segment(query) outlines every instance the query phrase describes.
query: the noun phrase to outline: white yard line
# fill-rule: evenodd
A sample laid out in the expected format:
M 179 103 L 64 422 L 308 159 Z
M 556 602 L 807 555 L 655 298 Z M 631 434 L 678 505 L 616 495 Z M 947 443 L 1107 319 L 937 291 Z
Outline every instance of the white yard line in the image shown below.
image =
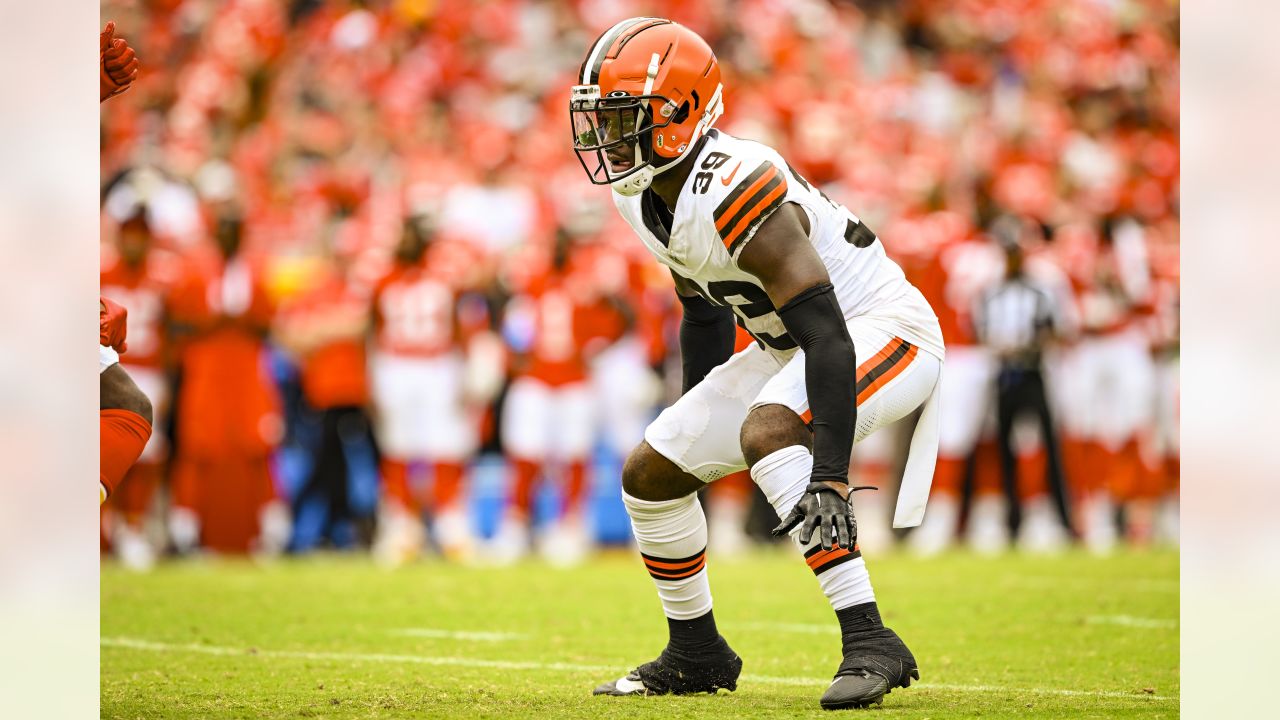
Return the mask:
M 726 622 L 724 626 L 778 633 L 784 633 L 837 636 L 839 632 L 838 624 L 773 623 L 761 622 L 734 623 Z M 1169 629 L 1177 627 L 1178 621 L 1174 619 L 1140 617 L 1124 615 L 1085 616 L 1084 621 L 1088 624 L 1111 625 L 1137 628 L 1156 629 Z
M 516 633 L 496 632 L 456 631 L 431 628 L 403 628 L 387 631 L 393 635 L 409 637 L 487 642 L 500 642 L 519 639 L 526 637 L 525 635 Z
M 218 656 L 283 658 L 321 661 L 397 663 L 511 670 L 524 670 L 606 674 L 619 672 L 621 666 L 612 666 L 491 660 L 452 656 L 426 656 L 398 654 L 296 651 L 225 647 L 195 644 L 173 644 L 126 637 L 102 637 L 99 644 L 105 647 L 161 652 L 185 652 Z M 1162 701 L 1177 700 L 1170 697 L 1151 694 L 1045 688 L 1024 688 L 999 686 L 914 683 L 912 687 L 950 692 L 987 693 L 1023 692 L 1059 696 L 1079 696 Z M 830 681 L 820 678 L 747 675 L 741 677 L 742 682 L 794 686 L 826 686 Z
M 1106 616 L 1089 616 L 1085 618 L 1087 624 L 1102 624 L 1151 629 L 1168 629 L 1177 627 L 1178 621 L 1174 619 L 1137 617 L 1125 615 L 1110 615 Z

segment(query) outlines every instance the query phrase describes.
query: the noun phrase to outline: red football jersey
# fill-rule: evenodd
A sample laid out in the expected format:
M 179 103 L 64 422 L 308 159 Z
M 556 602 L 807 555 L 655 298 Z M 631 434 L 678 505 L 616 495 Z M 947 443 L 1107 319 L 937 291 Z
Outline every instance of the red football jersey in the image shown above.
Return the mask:
M 300 358 L 301 383 L 304 395 L 311 406 L 319 409 L 366 404 L 369 394 L 366 363 L 366 349 L 363 335 L 368 309 L 368 296 L 348 278 L 330 270 L 314 287 L 289 303 L 281 312 L 278 325 L 288 333 L 296 333 L 305 339 Z
M 423 263 L 412 265 L 397 265 L 377 285 L 374 292 L 374 339 L 377 350 L 382 353 L 408 356 L 431 357 L 450 351 L 457 345 L 455 318 L 456 294 L 452 286 L 436 272 Z
M 588 376 L 588 345 L 592 340 L 607 337 L 610 332 L 607 313 L 602 312 L 603 301 L 587 273 L 574 271 L 572 264 L 568 270 L 558 272 L 554 271 L 531 280 L 523 294 L 514 301 L 523 314 L 530 333 L 520 374 L 532 377 L 552 386 L 584 381 Z
M 101 294 L 122 305 L 128 311 L 127 324 L 128 351 L 122 358 L 123 364 L 144 367 L 159 367 L 163 364 L 165 315 L 168 296 L 179 276 L 175 259 L 153 250 L 138 267 L 130 266 L 117 259 L 112 259 L 100 274 Z
M 583 351 L 583 337 L 587 322 L 587 308 L 579 303 L 568 290 L 565 276 L 556 274 L 543 277 L 532 283 L 528 294 L 533 316 L 533 338 L 528 350 L 528 362 L 523 373 L 553 386 L 586 380 L 588 373 Z
M 972 308 L 979 292 L 1001 278 L 1005 270 L 1005 259 L 1002 251 L 991 241 L 969 240 L 948 245 L 938 252 L 935 270 L 930 274 L 933 287 L 927 292 L 939 321 L 943 336 L 948 346 L 976 344 L 971 318 Z

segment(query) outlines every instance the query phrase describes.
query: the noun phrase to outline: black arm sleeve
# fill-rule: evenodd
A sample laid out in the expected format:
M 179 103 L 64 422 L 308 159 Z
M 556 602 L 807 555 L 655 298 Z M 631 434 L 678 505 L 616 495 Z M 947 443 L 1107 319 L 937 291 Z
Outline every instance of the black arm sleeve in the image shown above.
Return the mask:
M 855 379 L 856 362 L 854 346 L 848 332 L 843 315 L 830 282 L 804 290 L 777 311 L 787 331 L 805 352 L 805 375 L 814 435 L 812 480 L 831 480 L 848 483 L 848 470 L 856 422 Z
M 688 296 L 677 294 L 683 307 L 683 314 L 679 335 L 683 371 L 682 393 L 687 392 L 698 383 L 713 369 L 727 360 L 734 353 L 735 333 L 731 310 L 726 307 L 717 307 L 701 296 Z

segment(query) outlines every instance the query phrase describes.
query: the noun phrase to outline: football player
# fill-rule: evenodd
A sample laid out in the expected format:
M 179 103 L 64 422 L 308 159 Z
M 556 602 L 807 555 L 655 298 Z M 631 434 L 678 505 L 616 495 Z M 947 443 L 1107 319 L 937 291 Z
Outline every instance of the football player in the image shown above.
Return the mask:
M 119 364 L 119 356 L 127 351 L 127 311 L 120 305 L 106 298 L 100 298 L 100 504 L 105 501 L 141 454 L 152 432 L 152 406 L 150 401 Z
M 773 532 L 790 534 L 835 611 L 842 633 L 843 658 L 820 703 L 825 709 L 864 707 L 919 677 L 915 658 L 897 634 L 883 625 L 861 551 L 849 498 L 848 470 L 853 442 L 923 406 L 901 486 L 894 525 L 917 526 L 923 517 L 937 446 L 937 386 L 944 351 L 939 325 L 927 302 L 858 217 L 808 183 L 774 150 L 712 129 L 723 110 L 719 63 L 705 40 L 679 24 L 660 18 L 631 18 L 609 28 L 591 45 L 569 98 L 574 149 L 593 183 L 611 186 L 616 207 L 653 256 L 671 271 L 685 312 L 680 331 L 685 394 L 653 422 L 623 468 L 623 498 L 645 566 L 654 580 L 668 621 L 670 640 L 658 658 L 596 688 L 596 695 L 683 694 L 735 689 L 742 662 L 716 628 L 707 571 L 707 523 L 695 494 L 704 484 L 746 468 L 783 521 Z M 734 354 L 734 319 L 753 336 L 756 344 Z
M 947 362 L 940 385 L 941 407 L 938 455 L 928 514 L 924 522 L 910 537 L 911 550 L 923 555 L 934 555 L 951 545 L 960 521 L 962 492 L 967 462 L 983 433 L 984 424 L 993 424 L 995 367 L 993 358 L 975 338 L 968 318 L 973 299 L 981 289 L 998 278 L 1003 264 L 999 249 L 992 243 L 974 235 L 968 227 L 962 227 L 944 235 L 928 272 L 922 275 L 922 289 L 936 308 L 947 344 Z M 972 531 L 993 521 L 1002 537 L 1006 532 L 1002 494 L 976 493 L 969 523 L 971 540 L 978 540 Z M 918 234 L 925 235 L 930 228 L 916 227 Z M 997 505 L 987 510 L 993 500 Z
M 152 407 L 148 398 L 119 365 L 119 355 L 126 351 L 127 313 L 124 308 L 103 297 L 100 302 L 100 504 L 104 502 L 142 452 L 152 432 Z M 109 21 L 100 36 L 100 102 L 125 91 L 137 76 L 139 65 L 133 50 L 124 39 L 114 37 L 115 23 Z
M 275 312 L 259 267 L 243 249 L 243 219 L 233 210 L 216 219 L 210 248 L 194 248 L 187 270 L 169 297 L 174 338 L 181 346 L 179 357 L 182 379 L 175 400 L 175 436 L 178 440 L 171 472 L 172 500 L 168 518 L 169 535 L 179 552 L 192 552 L 199 546 L 219 553 L 243 553 L 255 549 L 274 552 L 288 539 L 288 516 L 276 495 L 271 458 L 283 432 L 278 391 L 262 359 L 266 335 Z
M 154 239 L 145 206 L 141 206 L 120 224 L 114 246 L 104 251 L 104 265 L 100 274 L 100 287 L 103 295 L 113 298 L 128 311 L 129 354 L 119 361 L 133 381 L 152 402 L 156 424 L 162 427 L 168 403 L 169 381 L 165 371 L 166 343 L 166 309 L 169 288 L 177 281 L 176 259 L 153 247 Z M 160 482 L 167 451 L 166 437 L 161 433 L 153 433 L 136 463 L 127 473 L 124 486 L 107 507 L 111 512 L 108 524 L 112 546 L 127 567 L 143 570 L 152 563 L 157 550 L 147 538 L 143 526 Z
M 1074 351 L 1075 411 L 1085 436 L 1085 472 L 1081 473 L 1084 495 L 1081 505 L 1082 534 L 1087 549 L 1100 554 L 1110 553 L 1119 539 L 1116 521 L 1116 503 L 1128 503 L 1139 498 L 1135 494 L 1142 471 L 1139 440 L 1143 432 L 1153 425 L 1157 380 L 1145 326 L 1152 310 L 1152 282 L 1143 226 L 1131 219 L 1103 218 L 1098 232 L 1081 235 L 1090 245 L 1092 263 L 1088 264 L 1079 298 L 1082 336 Z M 1135 513 L 1127 512 L 1128 519 L 1133 521 Z
M 528 551 L 537 483 L 554 461 L 563 467 L 562 500 L 559 515 L 540 535 L 540 551 L 553 564 L 567 566 L 581 562 L 591 550 L 591 538 L 585 515 L 589 489 L 588 459 L 596 438 L 597 423 L 589 376 L 595 308 L 599 303 L 589 292 L 591 274 L 578 263 L 569 235 L 559 232 L 551 249 L 551 266 L 531 279 L 507 305 L 503 325 L 513 355 L 514 377 L 507 394 L 500 425 L 502 442 L 510 460 L 512 483 L 508 507 L 490 544 L 489 555 L 494 561 L 505 564 L 521 559 Z
M 375 554 L 392 566 L 414 557 L 420 545 L 421 526 L 418 496 L 411 490 L 410 475 L 414 463 L 428 463 L 433 473 L 434 537 L 446 557 L 465 561 L 472 553 L 473 532 L 463 499 L 464 471 L 478 445 L 479 417 L 465 394 L 465 340 L 456 275 L 445 271 L 432 259 L 429 247 L 436 246 L 434 222 L 427 216 L 406 218 L 392 269 L 376 284 L 372 305 L 373 325 L 372 387 L 384 487 L 384 521 L 380 525 Z

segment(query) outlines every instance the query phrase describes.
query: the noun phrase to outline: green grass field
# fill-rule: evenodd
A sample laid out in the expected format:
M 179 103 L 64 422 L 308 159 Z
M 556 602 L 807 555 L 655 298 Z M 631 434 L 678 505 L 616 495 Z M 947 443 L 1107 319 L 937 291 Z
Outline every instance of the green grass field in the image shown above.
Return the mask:
M 635 554 L 618 550 L 575 570 L 557 570 L 534 562 L 504 570 L 460 568 L 429 561 L 391 573 L 355 557 L 316 557 L 261 566 L 247 562 L 207 561 L 163 566 L 150 575 L 133 575 L 104 562 L 102 581 L 101 709 L 104 718 L 256 718 L 589 717 L 593 718 L 828 717 L 816 702 L 840 659 L 834 618 L 804 562 L 781 549 L 710 566 L 720 628 L 745 662 L 737 692 L 685 698 L 610 698 L 590 696 L 593 686 L 655 656 L 665 641 L 665 624 L 653 589 Z M 1076 718 L 1177 717 L 1179 693 L 1178 558 L 1175 553 L 1140 553 L 1100 560 L 1089 556 L 978 558 L 957 554 L 923 561 L 895 555 L 870 561 L 884 619 L 910 644 L 921 666 L 922 682 L 891 694 L 874 713 L 913 718 L 1028 717 Z

